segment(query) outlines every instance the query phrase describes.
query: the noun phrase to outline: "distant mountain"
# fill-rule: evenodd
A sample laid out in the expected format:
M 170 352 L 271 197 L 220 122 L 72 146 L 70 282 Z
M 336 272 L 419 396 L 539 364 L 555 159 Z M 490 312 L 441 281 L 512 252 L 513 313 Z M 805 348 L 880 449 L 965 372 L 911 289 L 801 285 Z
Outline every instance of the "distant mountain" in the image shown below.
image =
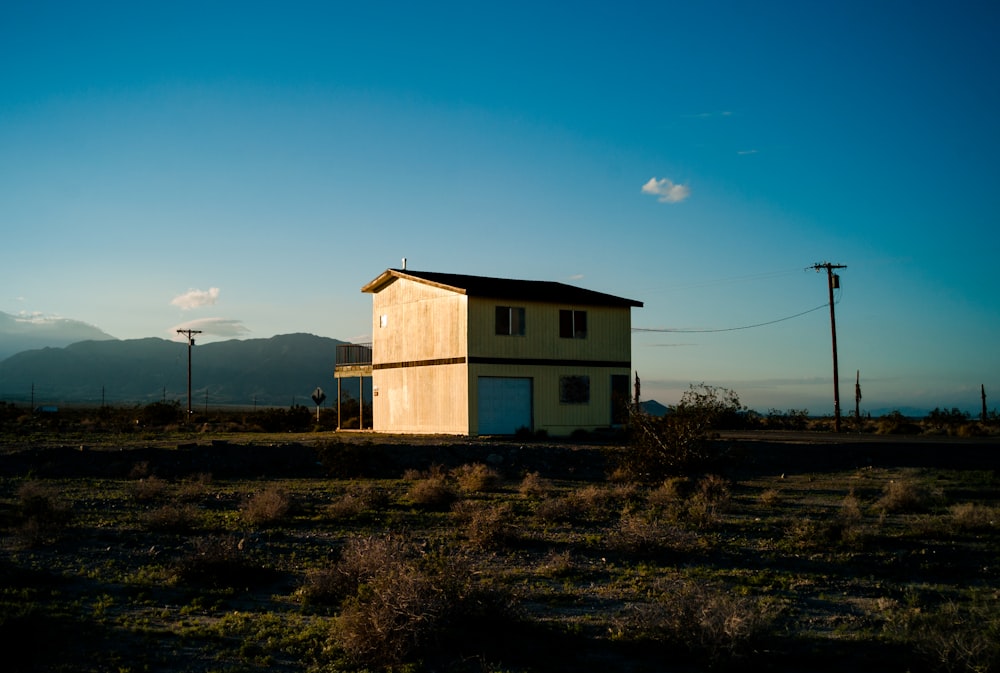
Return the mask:
M 188 345 L 155 337 L 142 339 L 79 342 L 60 348 L 49 347 L 20 352 L 0 362 L 0 401 L 27 402 L 33 399 L 36 404 L 79 403 L 148 403 L 162 400 L 187 402 Z M 311 393 L 317 387 L 324 388 L 328 404 L 336 399 L 336 382 L 333 376 L 337 347 L 343 341 L 302 333 L 276 336 L 268 339 L 231 340 L 194 346 L 191 352 L 192 405 L 245 405 L 288 406 L 293 403 L 312 406 Z M 358 389 L 357 379 L 345 379 L 342 388 L 356 398 Z
M 22 318 L 0 311 L 0 361 L 22 351 L 47 347 L 64 347 L 77 342 L 88 340 L 98 341 L 115 339 L 114 337 L 91 325 L 80 321 L 61 318 Z
M 666 414 L 669 408 L 654 400 L 650 400 L 648 401 L 644 401 L 639 403 L 640 408 L 648 414 L 652 416 L 662 416 Z

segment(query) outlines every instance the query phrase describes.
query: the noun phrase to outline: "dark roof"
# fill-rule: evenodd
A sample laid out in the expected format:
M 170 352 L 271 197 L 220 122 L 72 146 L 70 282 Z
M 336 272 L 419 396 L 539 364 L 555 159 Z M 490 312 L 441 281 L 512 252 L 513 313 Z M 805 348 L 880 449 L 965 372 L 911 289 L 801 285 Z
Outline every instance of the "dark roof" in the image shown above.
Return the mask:
M 599 306 L 642 307 L 642 302 L 585 289 L 557 282 L 509 279 L 446 273 L 389 269 L 363 287 L 362 292 L 376 292 L 394 279 L 403 278 L 448 289 L 469 296 L 489 298 Z

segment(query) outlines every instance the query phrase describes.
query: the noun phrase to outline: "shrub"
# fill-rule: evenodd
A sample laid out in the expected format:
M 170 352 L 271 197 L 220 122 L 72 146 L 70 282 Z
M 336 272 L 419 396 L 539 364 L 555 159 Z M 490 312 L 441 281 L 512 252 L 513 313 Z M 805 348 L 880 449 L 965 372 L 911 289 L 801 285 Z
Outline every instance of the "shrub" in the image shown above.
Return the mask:
M 172 567 L 174 576 L 177 581 L 203 586 L 236 588 L 241 587 L 248 587 L 273 579 L 274 572 L 250 558 L 247 539 L 229 535 L 221 535 L 196 539 L 193 543 L 193 549 L 175 561 Z
M 364 482 L 351 484 L 346 492 L 326 508 L 326 514 L 332 518 L 349 518 L 360 514 L 367 510 L 377 510 L 386 507 L 389 503 L 389 496 L 384 490 L 373 484 Z
M 456 504 L 454 510 L 460 523 L 463 524 L 465 535 L 470 544 L 481 549 L 493 549 L 501 547 L 508 543 L 514 537 L 513 514 L 513 508 L 509 503 L 491 504 L 467 501 Z
M 166 491 L 168 487 L 167 481 L 154 475 L 150 475 L 136 480 L 129 483 L 127 490 L 130 496 L 137 501 L 144 502 L 154 500 L 160 498 Z
M 263 491 L 251 495 L 241 507 L 241 514 L 244 520 L 252 525 L 263 526 L 273 525 L 279 522 L 287 515 L 291 508 L 291 499 L 288 494 L 274 487 L 270 487 Z
M 526 474 L 523 478 L 518 488 L 520 494 L 526 497 L 540 497 L 549 492 L 552 486 L 551 481 L 540 476 L 537 471 Z
M 883 510 L 889 513 L 902 513 L 907 512 L 912 513 L 926 511 L 932 502 L 932 495 L 930 491 L 912 479 L 905 478 L 898 480 L 891 480 L 885 485 L 882 498 L 877 502 Z
M 27 546 L 36 546 L 56 538 L 72 518 L 72 511 L 68 505 L 60 500 L 57 491 L 46 484 L 36 481 L 29 481 L 20 485 L 16 492 L 19 501 L 17 511 L 17 536 L 21 543 Z
M 690 552 L 697 548 L 699 539 L 696 535 L 677 526 L 648 514 L 625 512 L 621 517 L 617 525 L 610 534 L 607 541 L 610 547 L 617 551 L 633 554 L 654 554 L 667 551 Z
M 493 468 L 481 463 L 464 464 L 453 470 L 453 475 L 461 491 L 468 493 L 475 493 L 495 490 L 501 482 L 500 474 Z
M 199 517 L 198 509 L 188 504 L 168 504 L 148 512 L 145 516 L 146 525 L 149 529 L 176 532 L 186 532 L 194 528 Z
M 995 507 L 986 506 L 973 503 L 960 503 L 952 506 L 949 511 L 952 523 L 959 529 L 970 530 L 985 530 L 996 527 L 1000 521 L 1000 511 Z
M 751 652 L 769 634 L 779 611 L 774 603 L 766 600 L 737 595 L 693 581 L 676 581 L 668 584 L 659 591 L 652 602 L 642 605 L 619 623 L 617 637 L 638 640 L 650 640 L 679 651 L 686 651 L 696 658 L 705 658 L 710 666 L 731 662 Z
M 394 667 L 434 650 L 435 642 L 449 629 L 458 631 L 456 647 L 460 647 L 469 623 L 492 611 L 502 611 L 511 604 L 506 597 L 479 590 L 472 582 L 472 576 L 464 559 L 445 550 L 425 550 L 402 538 L 392 536 L 384 547 L 375 539 L 368 538 L 360 547 L 387 552 L 367 556 L 365 579 L 357 584 L 356 591 L 343 601 L 341 611 L 334 624 L 333 634 L 336 643 L 352 661 L 362 666 L 382 668 Z
M 408 497 L 415 505 L 429 509 L 438 510 L 447 510 L 457 497 L 455 492 L 443 471 L 439 469 L 432 468 L 430 473 L 410 476 L 416 476 L 416 480 L 408 490 Z
M 626 451 L 621 454 L 617 470 L 633 480 L 655 482 L 669 476 L 681 475 L 716 467 L 725 456 L 725 452 L 715 443 L 710 441 L 713 430 L 741 427 L 745 425 L 746 410 L 736 393 L 724 388 L 701 384 L 690 386 L 677 406 L 661 417 L 650 416 L 637 407 L 630 408 L 630 441 Z
M 923 606 L 913 605 L 889 614 L 884 628 L 889 636 L 912 648 L 921 660 L 930 664 L 932 670 L 947 673 L 963 671 L 994 671 L 1000 663 L 1000 614 L 996 609 L 993 598 L 985 599 L 975 596 L 970 600 L 959 603 L 948 601 L 940 605 Z

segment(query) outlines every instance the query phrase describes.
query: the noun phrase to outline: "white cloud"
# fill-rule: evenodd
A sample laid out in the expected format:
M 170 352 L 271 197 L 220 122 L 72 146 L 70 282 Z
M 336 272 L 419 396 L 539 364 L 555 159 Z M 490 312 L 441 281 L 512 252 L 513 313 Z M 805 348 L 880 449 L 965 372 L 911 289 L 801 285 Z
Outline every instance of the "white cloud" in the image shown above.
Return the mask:
M 211 288 L 206 291 L 192 289 L 185 293 L 177 296 L 172 299 L 170 303 L 184 310 L 188 310 L 202 306 L 213 305 L 217 302 L 220 293 L 219 288 Z
M 690 194 L 690 188 L 685 185 L 676 184 L 672 181 L 666 178 L 658 179 L 654 177 L 642 186 L 642 193 L 647 194 L 656 195 L 660 203 L 678 203 L 688 198 Z
M 186 341 L 186 337 L 177 333 L 177 330 L 197 330 L 206 335 L 228 337 L 239 337 L 247 334 L 251 331 L 243 325 L 242 321 L 215 317 L 216 318 L 201 318 L 176 325 L 169 330 L 174 341 Z

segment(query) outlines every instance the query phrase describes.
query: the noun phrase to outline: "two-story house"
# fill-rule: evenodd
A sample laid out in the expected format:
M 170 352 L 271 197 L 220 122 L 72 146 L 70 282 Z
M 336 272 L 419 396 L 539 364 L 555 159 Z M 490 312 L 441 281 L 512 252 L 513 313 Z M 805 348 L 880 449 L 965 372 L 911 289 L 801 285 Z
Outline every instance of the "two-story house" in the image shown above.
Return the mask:
M 518 280 L 443 273 L 388 269 L 361 289 L 373 296 L 373 332 L 371 356 L 373 430 L 377 432 L 469 435 L 510 434 L 525 430 L 564 436 L 578 430 L 606 428 L 623 421 L 622 413 L 629 396 L 631 365 L 631 307 L 642 307 L 640 302 L 554 282 Z

